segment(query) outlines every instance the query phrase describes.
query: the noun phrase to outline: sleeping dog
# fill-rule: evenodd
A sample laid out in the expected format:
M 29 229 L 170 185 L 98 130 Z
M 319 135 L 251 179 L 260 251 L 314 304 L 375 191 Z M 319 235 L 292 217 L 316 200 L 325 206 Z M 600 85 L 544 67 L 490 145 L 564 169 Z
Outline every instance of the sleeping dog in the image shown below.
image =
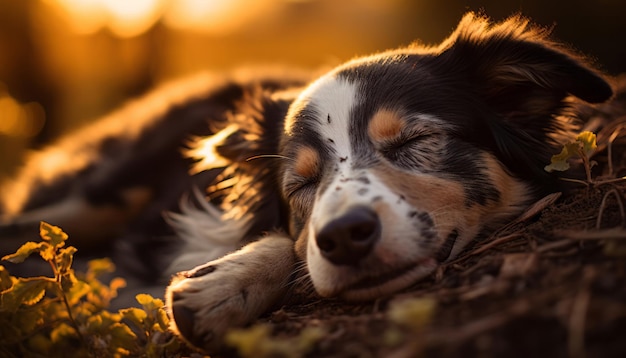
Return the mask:
M 602 102 L 613 96 L 611 86 L 578 55 L 549 39 L 547 31 L 518 16 L 496 24 L 475 14 L 467 14 L 450 37 L 437 47 L 411 46 L 352 60 L 319 77 L 278 71 L 227 77 L 201 76 L 165 87 L 33 156 L 14 182 L 5 185 L 3 231 L 7 237 L 19 237 L 43 219 L 62 227 L 86 247 L 97 247 L 111 237 L 119 238 L 112 253 L 120 264 L 147 278 L 174 276 L 165 293 L 174 331 L 195 346 L 218 349 L 226 329 L 250 323 L 282 299 L 293 281 L 309 281 L 319 296 L 359 301 L 384 297 L 405 289 L 434 271 L 439 264 L 456 256 L 471 242 L 485 237 L 543 195 L 557 190 L 558 178 L 542 169 L 580 127 L 573 101 Z

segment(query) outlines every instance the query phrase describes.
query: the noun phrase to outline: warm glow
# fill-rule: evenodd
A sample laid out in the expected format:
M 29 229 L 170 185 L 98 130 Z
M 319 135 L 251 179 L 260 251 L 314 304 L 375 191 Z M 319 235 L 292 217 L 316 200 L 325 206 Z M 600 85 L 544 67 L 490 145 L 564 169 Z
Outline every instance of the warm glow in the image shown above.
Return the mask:
M 268 5 L 277 4 L 276 0 L 257 0 L 253 1 L 245 0 L 180 0 L 169 2 L 169 6 L 164 16 L 165 23 L 173 28 L 184 29 L 190 29 L 202 32 L 213 33 L 227 33 L 235 30 L 260 14 L 269 7 Z
M 162 7 L 165 0 L 44 0 L 48 3 L 52 4 L 66 19 L 74 32 L 86 35 L 94 33 L 107 26 L 115 35 L 122 37 L 131 37 L 139 35 L 148 30 L 161 17 Z
M 111 31 L 121 37 L 130 37 L 138 35 L 148 30 L 159 19 L 163 2 L 163 0 L 101 0 L 102 4 L 106 9 L 110 18 L 108 24 Z
M 43 127 L 44 121 L 44 113 L 42 108 L 39 104 L 35 103 L 22 104 L 6 94 L 0 93 L 0 135 L 25 138 L 32 137 L 38 134 Z
M 85 35 L 92 34 L 106 27 L 118 37 L 132 37 L 144 33 L 162 18 L 167 26 L 179 29 L 189 29 L 214 34 L 218 33 L 223 34 L 235 30 L 274 5 L 281 2 L 276 0 L 120 0 L 43 0 L 55 8 L 67 21 L 74 32 Z
M 187 151 L 187 156 L 198 160 L 191 170 L 194 173 L 198 173 L 205 170 L 222 167 L 228 164 L 227 160 L 219 155 L 216 151 L 216 146 L 221 144 L 231 135 L 236 132 L 239 128 L 236 124 L 231 124 L 214 135 L 197 140 L 196 143 L 192 144 L 193 148 Z
M 44 0 L 48 3 L 54 6 L 56 10 L 63 14 L 73 31 L 79 34 L 91 34 L 101 29 L 106 24 L 107 18 L 107 14 L 102 7 L 101 0 Z

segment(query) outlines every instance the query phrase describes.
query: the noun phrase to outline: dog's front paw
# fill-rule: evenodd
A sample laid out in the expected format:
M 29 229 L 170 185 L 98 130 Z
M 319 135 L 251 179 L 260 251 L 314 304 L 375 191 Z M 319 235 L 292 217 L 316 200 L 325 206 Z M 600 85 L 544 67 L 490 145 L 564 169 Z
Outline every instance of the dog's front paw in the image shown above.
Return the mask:
M 194 346 L 210 351 L 217 351 L 223 348 L 223 339 L 228 329 L 243 326 L 253 321 L 273 306 L 286 291 L 295 260 L 292 239 L 272 236 L 251 244 L 236 252 L 175 276 L 166 291 L 166 298 L 173 330 Z

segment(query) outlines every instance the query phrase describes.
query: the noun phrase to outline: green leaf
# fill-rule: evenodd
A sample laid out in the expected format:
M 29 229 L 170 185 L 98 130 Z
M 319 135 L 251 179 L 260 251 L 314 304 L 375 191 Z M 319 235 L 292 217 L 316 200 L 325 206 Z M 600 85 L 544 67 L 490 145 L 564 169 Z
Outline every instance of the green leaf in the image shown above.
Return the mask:
M 49 338 L 43 334 L 36 334 L 28 340 L 28 344 L 29 348 L 40 354 L 44 356 L 49 356 L 53 348 L 53 344 Z
M 136 296 L 136 300 L 143 306 L 146 311 L 151 311 L 159 309 L 163 307 L 164 305 L 163 301 L 161 299 L 155 298 L 148 294 L 139 294 L 137 295 Z
M 6 255 L 2 259 L 16 264 L 21 263 L 32 254 L 44 250 L 50 246 L 48 243 L 44 242 L 34 243 L 36 242 L 27 242 L 21 246 L 14 254 Z
M 265 350 L 263 345 L 270 341 L 270 328 L 268 325 L 258 324 L 246 329 L 234 329 L 228 332 L 225 337 L 226 343 L 232 347 L 235 347 L 240 355 L 244 357 L 251 357 L 260 352 Z
M 388 316 L 390 320 L 400 325 L 409 327 L 415 330 L 418 330 L 422 328 L 429 322 L 433 315 L 436 307 L 436 303 L 433 299 L 423 298 L 418 298 L 416 299 L 408 299 L 392 302 L 388 312 Z
M 167 314 L 164 309 L 159 309 L 156 316 L 159 327 L 162 332 L 167 332 L 169 327 L 169 318 Z
M 70 305 L 74 305 L 78 303 L 83 297 L 89 293 L 91 289 L 89 285 L 83 281 L 74 279 L 75 280 L 66 295 L 68 299 Z
M 42 328 L 47 318 L 46 313 L 37 305 L 33 305 L 35 306 L 24 307 L 17 312 L 14 318 L 13 324 L 16 324 L 20 329 L 22 335 L 27 336 Z
M 53 262 L 54 259 L 56 255 L 56 250 L 54 246 L 49 244 L 48 244 L 45 249 L 41 250 L 39 253 L 42 259 L 48 262 Z
M 67 272 L 70 268 L 73 261 L 73 256 L 77 250 L 74 246 L 70 246 L 60 250 L 57 255 L 57 266 L 59 267 L 59 271 L 63 273 L 63 272 Z
M 64 233 L 60 227 L 54 226 L 42 221 L 40 224 L 40 235 L 43 240 L 50 242 L 51 245 L 56 248 L 59 248 L 64 246 L 68 236 L 65 232 Z
M 273 338 L 271 332 L 271 326 L 264 324 L 256 324 L 251 327 L 242 329 L 233 329 L 228 332 L 225 337 L 225 342 L 232 347 L 236 348 L 240 356 L 245 357 L 300 357 L 304 356 L 313 348 L 316 343 L 326 335 L 325 331 L 317 327 L 308 327 L 302 330 L 298 336 L 290 338 Z
M 33 305 L 40 301 L 44 297 L 46 288 L 48 288 L 52 280 L 45 277 L 35 277 L 33 278 L 19 278 L 10 291 L 16 303 L 21 303 L 27 305 Z
M 77 280 L 73 272 L 68 272 L 61 275 L 61 279 L 60 281 L 63 292 L 69 292 L 77 281 Z
M 96 277 L 106 273 L 110 273 L 115 270 L 115 266 L 109 258 L 103 258 L 101 259 L 96 259 L 88 261 L 88 274 L 92 275 Z
M 14 278 L 10 275 L 8 271 L 4 266 L 0 265 L 0 293 L 9 289 L 13 286 Z
M 132 308 L 123 309 L 118 312 L 127 320 L 133 323 L 138 327 L 143 329 L 143 323 L 147 317 L 147 313 L 143 310 L 135 307 L 130 307 Z
M 109 331 L 112 338 L 112 342 L 114 346 L 124 348 L 128 350 L 133 350 L 137 345 L 137 337 L 128 326 L 122 323 L 115 323 L 109 327 Z
M 61 323 L 55 327 L 50 334 L 51 341 L 54 343 L 60 342 L 67 338 L 72 338 L 77 337 L 77 333 L 75 329 L 71 326 L 65 323 Z

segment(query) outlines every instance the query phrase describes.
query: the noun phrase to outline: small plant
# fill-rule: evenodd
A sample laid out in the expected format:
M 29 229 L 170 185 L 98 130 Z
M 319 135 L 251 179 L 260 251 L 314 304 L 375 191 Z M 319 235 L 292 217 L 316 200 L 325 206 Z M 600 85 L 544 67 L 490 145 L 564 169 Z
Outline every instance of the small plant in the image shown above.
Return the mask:
M 125 356 L 160 357 L 180 350 L 182 343 L 166 331 L 169 323 L 161 300 L 144 294 L 137 295 L 136 299 L 142 308 L 126 308 L 115 313 L 107 311 L 110 301 L 117 296 L 118 289 L 125 286 L 125 281 L 120 278 L 113 279 L 108 285 L 98 279 L 102 274 L 114 271 L 114 265 L 109 259 L 91 260 L 85 274 L 75 273 L 71 266 L 76 248 L 66 245 L 67 235 L 59 228 L 42 222 L 40 228 L 41 242 L 27 242 L 13 254 L 1 258 L 16 264 L 21 263 L 33 254 L 37 254 L 51 266 L 52 277 L 45 276 L 22 278 L 12 277 L 5 267 L 0 266 L 0 357 L 121 357 Z
M 433 318 L 437 310 L 437 302 L 431 298 L 411 298 L 392 301 L 386 316 L 393 325 L 385 332 L 385 344 L 391 347 L 404 345 L 404 351 L 405 355 L 418 357 L 423 355 L 423 346 L 425 342 L 422 338 Z
M 589 159 L 597 149 L 596 136 L 594 133 L 587 131 L 582 131 L 575 139 L 575 140 L 565 144 L 562 149 L 561 153 L 552 156 L 551 163 L 544 168 L 547 172 L 558 171 L 565 171 L 570 168 L 569 159 L 578 157 L 582 160 L 586 175 L 586 182 L 573 179 L 567 179 L 569 180 L 582 183 L 586 185 L 592 184 L 591 170 L 595 163 Z
M 557 171 L 567 171 L 570 167 L 569 160 L 572 158 L 578 158 L 582 160 L 586 175 L 586 180 L 582 180 L 566 178 L 561 179 L 582 184 L 586 186 L 595 185 L 609 184 L 626 181 L 626 177 L 615 178 L 611 177 L 613 173 L 610 151 L 612 141 L 616 138 L 618 131 L 610 138 L 607 147 L 609 150 L 609 178 L 592 178 L 591 170 L 597 163 L 590 159 L 597 149 L 596 135 L 589 131 L 583 131 L 572 141 L 564 145 L 560 153 L 551 157 L 551 163 L 543 168 L 548 172 Z
M 250 327 L 241 329 L 234 329 L 229 332 L 226 337 L 226 343 L 237 350 L 240 356 L 245 357 L 303 357 L 313 349 L 315 345 L 323 338 L 325 333 L 323 329 L 318 327 L 310 327 L 304 328 L 296 337 L 273 337 L 270 326 L 260 323 L 258 323 Z

